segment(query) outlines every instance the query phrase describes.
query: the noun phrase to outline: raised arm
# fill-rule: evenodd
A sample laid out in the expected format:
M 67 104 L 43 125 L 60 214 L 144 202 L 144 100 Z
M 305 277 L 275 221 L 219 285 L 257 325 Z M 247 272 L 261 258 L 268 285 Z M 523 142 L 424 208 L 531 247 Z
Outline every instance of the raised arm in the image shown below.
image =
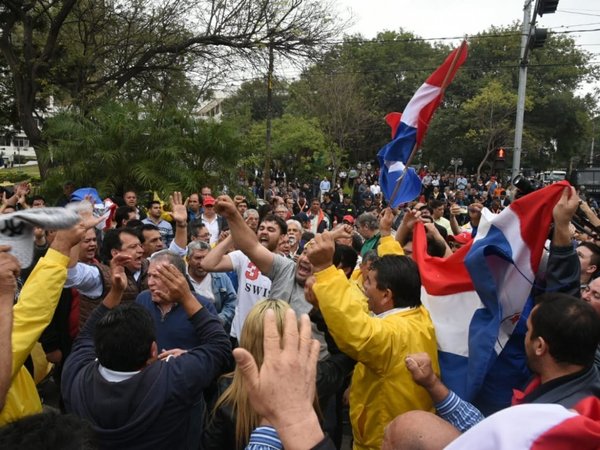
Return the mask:
M 395 217 L 392 209 L 388 207 L 389 208 L 384 209 L 383 213 L 380 219 L 379 228 L 381 238 L 377 250 L 379 256 L 390 254 L 404 255 L 404 251 L 399 242 L 391 236 L 392 224 Z
M 462 432 L 467 430 L 484 419 L 480 411 L 471 404 L 463 400 L 445 386 L 437 375 L 434 373 L 430 356 L 424 352 L 423 353 L 409 354 L 405 360 L 406 366 L 415 382 L 416 383 L 426 389 L 435 405 L 438 415 Z
M 567 247 L 572 246 L 571 232 L 570 231 L 569 226 L 574 215 L 580 203 L 580 200 L 573 187 L 565 187 L 563 190 L 562 196 L 553 209 L 554 229 L 552 240 L 552 246 L 561 247 Z M 584 205 L 582 201 L 580 205 Z
M 232 244 L 232 239 L 230 235 L 222 241 L 205 256 L 201 263 L 203 269 L 209 272 L 228 272 L 233 270 L 233 264 L 231 259 L 227 254 Z
M 569 226 L 580 201 L 573 187 L 566 187 L 563 191 L 562 196 L 553 209 L 554 227 L 546 271 L 546 289 L 552 292 L 556 291 L 565 293 L 578 297 L 580 296 L 580 265 L 577 254 L 573 246 Z
M 383 321 L 373 318 L 364 310 L 365 296 L 356 286 L 352 285 L 341 270 L 336 269 L 332 263 L 332 259 L 334 251 L 334 241 L 329 231 L 315 236 L 314 240 L 305 247 L 305 251 L 314 268 L 316 281 L 312 287 L 320 309 L 329 331 L 341 351 L 350 357 L 376 370 L 388 363 L 390 347 L 382 344 L 388 341 L 390 334 Z
M 229 196 L 223 195 L 218 197 L 215 207 L 217 212 L 227 219 L 230 229 L 231 236 L 236 247 L 244 253 L 258 268 L 263 273 L 270 273 L 273 264 L 274 256 L 269 250 L 261 245 L 256 234 L 247 225 L 238 211 L 232 199 Z
M 3 408 L 6 400 L 6 396 L 11 383 L 12 357 L 12 341 L 11 337 L 13 316 L 13 307 L 14 297 L 17 285 L 17 279 L 20 269 L 20 265 L 18 261 L 14 256 L 9 254 L 10 247 L 6 246 L 0 246 L 0 350 L 0 391 L 0 412 Z
M 59 230 L 45 257 L 41 258 L 23 287 L 18 301 L 13 310 L 13 376 L 19 370 L 43 331 L 50 322 L 62 291 L 66 277 L 69 258 L 71 248 L 79 242 L 86 230 L 85 225 L 80 224 L 69 230 Z
M 450 208 L 450 223 L 452 231 L 454 235 L 460 234 L 461 230 L 457 220 L 457 216 L 461 213 L 461 208 L 458 204 L 453 204 Z
M 187 211 L 186 207 L 182 202 L 182 196 L 181 192 L 175 192 L 170 196 L 170 201 L 172 208 L 172 212 L 170 213 L 175 223 L 175 233 L 173 241 L 171 242 L 170 249 L 179 254 L 185 253 L 185 251 L 187 244 Z

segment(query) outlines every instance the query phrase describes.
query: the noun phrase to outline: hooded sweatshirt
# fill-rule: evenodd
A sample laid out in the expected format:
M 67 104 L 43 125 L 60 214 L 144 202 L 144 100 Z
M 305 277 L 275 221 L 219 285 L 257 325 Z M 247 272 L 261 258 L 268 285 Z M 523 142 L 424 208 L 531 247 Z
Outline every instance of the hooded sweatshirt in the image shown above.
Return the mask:
M 117 382 L 107 381 L 99 372 L 100 365 L 96 358 L 92 336 L 96 323 L 110 310 L 101 304 L 92 314 L 74 345 L 72 354 L 66 362 L 63 372 L 62 387 L 66 410 L 90 422 L 98 438 L 100 448 L 138 449 L 163 448 L 182 449 L 188 447 L 187 440 L 190 427 L 200 426 L 191 421 L 191 411 L 201 400 L 203 391 L 221 372 L 231 353 L 230 342 L 218 318 L 203 308 L 189 319 L 198 336 L 200 344 L 181 356 L 164 361 L 156 361 L 123 381 Z

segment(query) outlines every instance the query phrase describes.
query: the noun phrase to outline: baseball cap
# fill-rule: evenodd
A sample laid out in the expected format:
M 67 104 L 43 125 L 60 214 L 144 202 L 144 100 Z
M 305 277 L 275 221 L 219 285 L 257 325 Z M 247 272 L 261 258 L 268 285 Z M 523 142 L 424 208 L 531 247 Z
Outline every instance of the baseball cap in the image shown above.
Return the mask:
M 206 196 L 203 200 L 203 206 L 210 206 L 215 205 L 215 201 L 214 197 L 210 196 Z
M 463 245 L 468 243 L 472 238 L 472 237 L 471 233 L 467 232 L 462 232 L 456 235 L 449 235 L 447 239 L 449 240 L 447 241 L 454 241 L 458 243 Z
M 355 221 L 354 217 L 350 215 L 344 215 L 342 221 L 347 223 L 351 225 L 353 225 Z

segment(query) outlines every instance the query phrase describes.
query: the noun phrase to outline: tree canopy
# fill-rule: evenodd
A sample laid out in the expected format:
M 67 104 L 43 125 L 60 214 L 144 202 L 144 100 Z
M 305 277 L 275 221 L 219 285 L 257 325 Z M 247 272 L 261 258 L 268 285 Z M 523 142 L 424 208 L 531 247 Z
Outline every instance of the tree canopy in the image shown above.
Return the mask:
M 0 5 L 0 55 L 10 70 L 19 123 L 38 153 L 43 151 L 43 136 L 38 124 L 45 100 L 51 95 L 79 108 L 82 115 L 107 99 L 120 97 L 132 101 L 164 95 L 165 85 L 184 81 L 180 75 L 195 73 L 194 80 L 207 80 L 212 76 L 264 57 L 267 45 L 280 55 L 291 58 L 313 57 L 318 54 L 326 40 L 337 35 L 342 24 L 335 19 L 328 3 L 315 0 L 236 0 L 229 2 L 214 0 L 114 0 L 33 0 L 26 2 L 7 0 Z M 46 167 L 41 165 L 42 176 L 46 176 Z
M 53 167 L 46 182 L 47 189 L 51 189 L 65 179 L 73 180 L 78 186 L 95 186 L 106 195 L 112 193 L 121 194 L 128 189 L 148 190 L 169 193 L 175 190 L 194 192 L 202 185 L 225 185 L 233 183 L 236 179 L 242 144 L 239 134 L 228 122 L 222 123 L 194 119 L 178 109 L 161 110 L 157 108 L 141 107 L 133 103 L 107 102 L 83 116 L 76 111 L 63 112 L 49 119 L 47 126 L 49 165 Z

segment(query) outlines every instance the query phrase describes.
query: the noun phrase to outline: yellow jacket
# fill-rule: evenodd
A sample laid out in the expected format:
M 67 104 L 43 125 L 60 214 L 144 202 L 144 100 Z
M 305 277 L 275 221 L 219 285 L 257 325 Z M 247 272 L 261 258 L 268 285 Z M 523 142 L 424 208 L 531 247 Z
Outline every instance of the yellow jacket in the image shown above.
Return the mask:
M 358 362 L 355 368 L 350 393 L 350 418 L 353 430 L 355 449 L 381 449 L 384 427 L 398 415 L 411 410 L 435 411 L 430 397 L 424 389 L 414 383 L 405 365 L 405 358 L 408 353 L 427 352 L 431 357 L 435 373 L 439 375 L 436 340 L 433 325 L 429 314 L 424 307 L 392 310 L 378 317 L 371 316 L 363 310 L 364 295 L 354 288 L 341 271 L 332 266 L 316 274 L 316 282 L 313 289 L 319 301 L 319 306 L 330 332 L 340 349 Z
M 34 381 L 28 371 L 24 366 L 25 361 L 44 330 L 51 321 L 66 279 L 69 258 L 53 249 L 49 249 L 45 257 L 41 258 L 32 272 L 22 290 L 18 301 L 13 310 L 12 349 L 12 382 L 7 397 L 5 406 L 0 415 L 0 426 L 16 420 L 25 416 L 41 412 L 42 407 Z

